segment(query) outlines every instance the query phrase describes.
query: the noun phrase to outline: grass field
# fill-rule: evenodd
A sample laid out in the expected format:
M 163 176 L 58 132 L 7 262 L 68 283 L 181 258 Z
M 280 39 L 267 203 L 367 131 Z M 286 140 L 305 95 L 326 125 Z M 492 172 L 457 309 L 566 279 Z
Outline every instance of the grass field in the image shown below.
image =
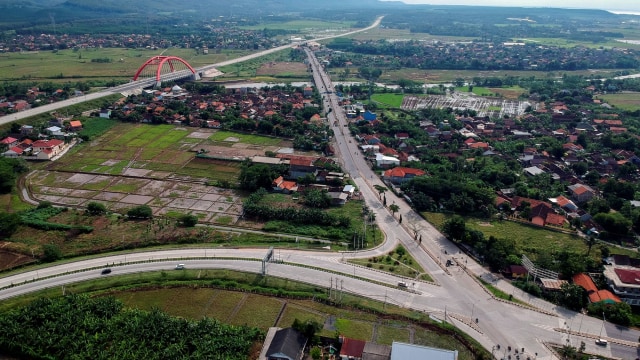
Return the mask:
M 420 277 L 423 279 L 429 281 L 433 281 L 427 273 L 423 274 L 424 270 L 409 253 L 406 253 L 401 256 L 397 253 L 397 247 L 394 251 L 382 256 L 365 259 L 352 259 L 347 261 L 349 262 L 387 272 L 392 273 L 411 278 L 416 278 L 420 273 L 427 277 Z
M 347 32 L 355 22 L 353 21 L 346 21 L 334 22 L 314 20 L 292 20 L 294 21 L 280 22 L 275 22 L 271 23 L 267 22 L 252 26 L 241 26 L 241 28 L 251 30 L 274 29 L 278 29 L 292 31 L 297 31 L 307 33 L 318 31 L 331 30 Z
M 614 76 L 614 71 L 593 69 L 588 70 L 555 72 L 533 71 L 512 71 L 508 70 L 500 71 L 484 71 L 462 70 L 425 70 L 414 68 L 405 68 L 397 70 L 384 70 L 380 78 L 380 82 L 385 83 L 396 83 L 401 79 L 407 79 L 423 83 L 451 83 L 460 78 L 470 80 L 474 77 L 478 77 L 482 78 L 511 76 L 520 77 L 529 77 L 533 76 L 539 79 L 555 78 L 564 75 L 562 74 L 575 75 L 609 77 Z M 337 68 L 332 70 L 334 75 L 331 80 L 337 81 L 337 74 L 340 74 L 344 69 Z
M 602 95 L 598 95 L 598 97 L 610 104 L 616 107 L 624 110 L 633 111 L 640 109 L 640 93 L 632 93 L 629 92 L 625 93 L 621 93 Z
M 217 63 L 239 57 L 251 53 L 247 51 L 225 51 L 204 55 L 193 49 L 187 49 L 173 48 L 156 50 L 115 48 L 97 48 L 78 50 L 41 51 L 36 53 L 0 53 L 0 78 L 7 80 L 32 80 L 41 79 L 67 81 L 72 78 L 76 81 L 88 78 L 97 79 L 101 78 L 110 79 L 128 79 L 133 77 L 137 69 L 149 58 L 156 55 L 179 56 L 195 67 Z M 106 63 L 92 62 L 91 59 L 104 59 L 109 58 L 111 62 Z
M 403 94 L 383 93 L 375 93 L 377 94 L 372 94 L 371 99 L 382 107 L 389 108 L 399 108 L 401 107 L 404 95 Z
M 510 221 L 500 221 L 496 220 L 488 221 L 485 219 L 465 217 L 467 228 L 481 231 L 486 238 L 493 236 L 497 238 L 503 238 L 508 237 L 515 241 L 517 250 L 531 258 L 532 260 L 536 258 L 536 254 L 543 250 L 552 253 L 557 252 L 563 249 L 580 253 L 587 253 L 587 246 L 583 239 L 577 236 Z M 439 229 L 450 215 L 439 213 L 433 213 L 423 212 L 422 215 L 432 224 Z M 627 250 L 611 246 L 609 248 L 611 253 L 632 255 L 636 253 Z M 592 256 L 599 256 L 599 252 L 598 245 L 592 249 Z

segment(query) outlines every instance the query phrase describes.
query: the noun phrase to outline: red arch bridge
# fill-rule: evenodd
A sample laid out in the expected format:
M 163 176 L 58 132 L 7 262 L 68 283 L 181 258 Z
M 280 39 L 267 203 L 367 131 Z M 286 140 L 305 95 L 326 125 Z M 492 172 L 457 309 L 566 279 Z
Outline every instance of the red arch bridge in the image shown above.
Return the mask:
M 160 87 L 163 80 L 164 81 L 170 81 L 189 77 L 195 80 L 199 80 L 201 75 L 186 61 L 180 57 L 172 56 L 167 56 L 157 55 L 147 60 L 143 65 L 139 67 L 132 80 L 136 81 L 142 79 L 155 78 L 155 87 Z

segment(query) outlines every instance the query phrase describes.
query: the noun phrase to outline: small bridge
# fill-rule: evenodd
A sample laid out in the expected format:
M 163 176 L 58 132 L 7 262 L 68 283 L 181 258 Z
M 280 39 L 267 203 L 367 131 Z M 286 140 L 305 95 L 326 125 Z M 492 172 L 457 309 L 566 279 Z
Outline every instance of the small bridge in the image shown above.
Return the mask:
M 184 78 L 191 78 L 194 80 L 200 80 L 200 74 L 186 61 L 180 57 L 172 56 L 167 56 L 157 55 L 147 60 L 136 72 L 133 78 L 133 81 L 137 81 L 141 78 L 145 79 L 150 78 L 155 78 L 155 86 L 160 87 L 163 81 L 169 81 Z

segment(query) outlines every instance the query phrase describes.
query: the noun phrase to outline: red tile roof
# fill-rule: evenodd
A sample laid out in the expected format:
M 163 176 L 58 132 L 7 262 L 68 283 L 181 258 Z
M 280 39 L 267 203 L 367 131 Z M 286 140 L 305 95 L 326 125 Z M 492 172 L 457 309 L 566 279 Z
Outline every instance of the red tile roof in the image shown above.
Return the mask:
M 615 272 L 623 283 L 629 284 L 640 285 L 640 270 L 621 269 L 617 268 L 619 269 L 614 269 Z
M 70 126 L 75 128 L 76 127 L 82 127 L 82 123 L 80 121 L 76 120 L 72 121 L 70 121 Z
M 366 342 L 361 340 L 352 339 L 343 337 L 343 340 L 341 348 L 340 355 L 343 356 L 357 358 L 361 358 Z
M 574 275 L 572 279 L 573 283 L 580 286 L 585 289 L 588 293 L 591 292 L 597 292 L 598 290 L 595 284 L 591 278 L 588 275 L 584 273 L 581 273 Z
M 12 137 L 6 137 L 0 141 L 0 145 L 1 144 L 7 145 L 17 141 L 18 140 Z
M 64 143 L 63 141 L 55 139 L 51 139 L 49 140 L 38 140 L 34 142 L 33 142 L 32 146 L 34 147 L 41 148 L 51 148 L 57 146 L 58 146 Z
M 385 171 L 384 176 L 387 177 L 399 177 L 403 178 L 407 175 L 421 176 L 426 174 L 426 172 L 422 170 L 418 169 L 409 168 L 403 167 L 395 167 L 395 168 Z

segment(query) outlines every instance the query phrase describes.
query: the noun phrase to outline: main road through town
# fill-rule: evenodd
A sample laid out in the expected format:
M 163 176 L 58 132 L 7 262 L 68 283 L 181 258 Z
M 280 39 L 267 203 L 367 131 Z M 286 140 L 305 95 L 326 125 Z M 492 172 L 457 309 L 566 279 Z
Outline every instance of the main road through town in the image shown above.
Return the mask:
M 344 291 L 427 313 L 433 318 L 448 322 L 460 328 L 476 339 L 497 358 L 515 358 L 517 348 L 521 359 L 552 359 L 556 358 L 545 344 L 552 343 L 579 347 L 582 341 L 590 352 L 623 359 L 635 359 L 638 355 L 637 343 L 640 332 L 615 326 L 604 321 L 560 308 L 515 289 L 507 282 L 491 274 L 472 259 L 459 252 L 458 248 L 414 212 L 405 202 L 390 191 L 386 191 L 387 204 L 396 204 L 401 209 L 394 215 L 384 207 L 374 186 L 385 186 L 371 169 L 348 130 L 346 117 L 333 89 L 330 79 L 312 53 L 308 51 L 316 85 L 324 98 L 324 109 L 334 133 L 335 148 L 344 169 L 353 178 L 371 211 L 375 213 L 378 226 L 386 235 L 386 241 L 371 250 L 344 253 L 275 249 L 274 258 L 283 261 L 266 264 L 267 275 L 288 278 L 326 287 L 337 284 Z M 62 292 L 64 284 L 102 277 L 137 272 L 173 269 L 178 262 L 183 263 L 189 268 L 224 268 L 260 273 L 262 265 L 260 261 L 266 254 L 265 249 L 244 249 L 202 248 L 128 253 L 95 258 L 14 273 L 0 277 L 0 300 L 49 287 L 60 287 Z M 356 266 L 347 262 L 351 258 L 362 258 L 383 255 L 394 248 L 401 243 L 434 279 L 434 283 L 402 278 L 370 268 Z M 498 288 L 531 305 L 534 309 L 494 299 L 477 281 L 475 277 L 481 277 Z M 609 339 L 609 346 L 601 347 L 594 344 L 597 338 Z M 101 276 L 101 269 L 107 266 L 112 268 L 112 274 Z M 409 287 L 400 289 L 397 285 L 399 281 L 405 281 Z M 449 267 L 443 265 L 446 260 L 452 260 L 456 265 Z M 397 220 L 400 214 L 404 218 L 401 225 Z M 421 242 L 415 241 L 416 234 L 422 238 Z

